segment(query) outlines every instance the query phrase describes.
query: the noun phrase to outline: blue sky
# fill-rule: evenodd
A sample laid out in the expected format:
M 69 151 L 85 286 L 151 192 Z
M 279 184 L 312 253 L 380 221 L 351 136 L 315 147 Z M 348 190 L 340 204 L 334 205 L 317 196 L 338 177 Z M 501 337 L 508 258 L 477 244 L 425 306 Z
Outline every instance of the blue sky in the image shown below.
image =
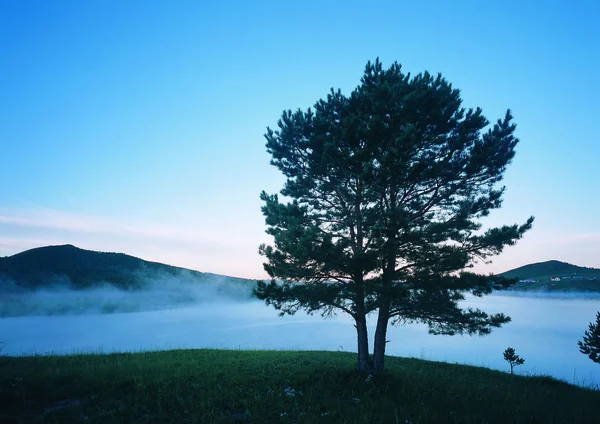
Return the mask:
M 600 61 L 599 1 L 497 1 L 365 2 L 341 1 L 264 2 L 46 1 L 7 0 L 0 2 L 0 257 L 42 245 L 70 243 L 86 249 L 123 252 L 149 259 L 209 272 L 252 278 L 265 277 L 257 246 L 268 240 L 258 198 L 260 191 L 277 192 L 284 179 L 270 164 L 263 135 L 267 126 L 274 127 L 283 109 L 308 108 L 335 86 L 347 94 L 358 84 L 366 62 L 379 56 L 385 67 L 397 60 L 407 72 L 440 72 L 461 91 L 465 107 L 481 107 L 492 122 L 511 107 L 521 142 L 504 182 L 507 188 L 503 209 L 493 213 L 485 225 L 522 223 L 531 215 L 537 216 L 533 230 L 519 243 L 477 271 L 498 272 L 532 262 L 554 259 L 600 268 L 600 145 L 598 126 L 600 115 L 600 84 L 597 78 Z

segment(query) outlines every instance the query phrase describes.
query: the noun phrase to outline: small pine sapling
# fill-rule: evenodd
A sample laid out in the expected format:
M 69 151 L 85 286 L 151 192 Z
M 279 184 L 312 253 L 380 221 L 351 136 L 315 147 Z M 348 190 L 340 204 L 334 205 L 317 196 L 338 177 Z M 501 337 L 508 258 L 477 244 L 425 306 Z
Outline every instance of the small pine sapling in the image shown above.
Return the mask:
M 513 374 L 513 370 L 515 366 L 521 365 L 524 364 L 525 360 L 515 353 L 515 349 L 511 347 L 509 347 L 503 352 L 504 358 L 510 365 L 510 370 L 511 374 Z

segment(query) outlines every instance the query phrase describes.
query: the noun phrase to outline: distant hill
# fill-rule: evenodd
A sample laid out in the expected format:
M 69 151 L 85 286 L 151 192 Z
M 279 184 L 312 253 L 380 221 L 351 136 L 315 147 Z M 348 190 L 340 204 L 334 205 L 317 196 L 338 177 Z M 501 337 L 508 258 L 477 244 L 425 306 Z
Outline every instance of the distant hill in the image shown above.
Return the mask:
M 72 245 L 61 245 L 35 248 L 7 257 L 0 257 L 0 293 L 16 289 L 25 291 L 40 288 L 66 285 L 75 289 L 86 289 L 108 284 L 124 290 L 139 290 L 156 280 L 172 279 L 199 284 L 216 282 L 220 293 L 237 297 L 249 297 L 255 281 L 201 272 L 149 261 L 121 253 L 98 252 L 78 248 Z M 600 292 L 600 269 L 582 267 L 555 260 L 527 265 L 499 274 L 501 276 L 521 280 L 510 289 L 522 291 L 557 291 Z
M 535 291 L 555 291 L 600 292 L 600 269 L 583 267 L 555 260 L 526 265 L 500 274 L 498 275 L 509 278 L 516 278 L 521 280 L 511 288 L 512 290 Z
M 155 262 L 146 261 L 139 258 L 121 253 L 112 253 L 92 251 L 78 248 L 72 245 L 61 245 L 36 248 L 6 257 L 0 257 L 0 291 L 11 286 L 23 289 L 32 289 L 67 284 L 74 289 L 84 289 L 106 284 L 112 285 L 125 290 L 143 289 L 150 280 L 158 278 L 179 278 L 184 276 L 186 280 L 200 283 L 217 281 L 231 283 L 238 287 L 244 287 L 249 292 L 254 283 L 250 280 L 200 272 Z

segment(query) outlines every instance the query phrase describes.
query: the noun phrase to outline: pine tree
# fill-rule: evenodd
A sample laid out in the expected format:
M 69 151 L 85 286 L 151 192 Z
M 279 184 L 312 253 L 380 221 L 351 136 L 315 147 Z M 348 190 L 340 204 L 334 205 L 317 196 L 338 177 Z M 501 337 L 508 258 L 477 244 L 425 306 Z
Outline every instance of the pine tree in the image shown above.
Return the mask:
M 509 361 L 511 375 L 512 373 L 513 375 L 513 370 L 515 366 L 516 366 L 524 364 L 525 360 L 515 353 L 515 349 L 511 347 L 508 347 L 503 353 L 504 361 L 505 359 L 508 363 Z
M 404 73 L 396 62 L 386 71 L 378 60 L 367 63 L 360 85 L 348 97 L 332 89 L 326 99 L 317 101 L 313 109 L 283 112 L 276 131 L 268 128 L 265 136 L 272 163 L 285 175 L 286 181 L 280 193 L 286 201 L 273 194 L 261 193 L 267 230 L 274 240 L 274 245 L 260 245 L 259 252 L 268 260 L 263 266 L 273 280 L 269 283 L 258 282 L 254 294 L 285 314 L 292 314 L 301 309 L 327 317 L 341 311 L 353 317 L 357 331 L 358 369 L 367 372 L 383 371 L 387 325 L 423 321 L 433 334 L 488 334 L 492 329 L 510 321 L 504 314 L 489 315 L 478 309 L 461 309 L 458 305 L 467 291 L 479 297 L 513 282 L 498 277 L 478 275 L 463 270 L 472 266 L 476 258 L 483 260 L 502 251 L 505 246 L 515 244 L 532 225 L 533 216 L 522 225 L 505 226 L 481 231 L 480 219 L 501 206 L 504 187 L 498 187 L 506 167 L 512 161 L 517 140 L 510 110 L 494 125 L 482 133 L 489 123 L 479 108 L 465 110 L 458 91 L 440 75 L 435 77 L 426 72 L 413 76 Z M 378 316 L 372 358 L 369 354 L 367 315 L 376 312 Z
M 593 361 L 600 364 L 600 312 L 598 312 L 596 318 L 596 323 L 589 323 L 589 330 L 585 331 L 583 341 L 578 341 L 578 345 L 581 353 L 586 354 Z

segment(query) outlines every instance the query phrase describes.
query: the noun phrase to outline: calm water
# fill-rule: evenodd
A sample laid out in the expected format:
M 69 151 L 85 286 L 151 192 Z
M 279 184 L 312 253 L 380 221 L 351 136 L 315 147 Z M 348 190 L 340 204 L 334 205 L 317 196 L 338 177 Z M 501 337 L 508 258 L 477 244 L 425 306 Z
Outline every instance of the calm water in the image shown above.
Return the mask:
M 181 348 L 300 349 L 356 351 L 356 334 L 350 318 L 343 316 L 324 321 L 320 316 L 295 315 L 282 318 L 272 309 L 257 301 L 249 302 L 200 304 L 196 306 L 157 311 L 124 313 L 0 318 L 0 341 L 6 343 L 2 354 L 12 355 L 53 353 L 134 351 Z M 430 336 L 424 324 L 389 328 L 387 354 L 476 365 L 507 371 L 509 366 L 502 358 L 504 348 L 511 346 L 526 360 L 525 364 L 515 369 L 517 373 L 550 375 L 582 386 L 600 386 L 600 367 L 578 351 L 577 343 L 600 308 L 600 299 L 574 299 L 539 297 L 519 297 L 496 295 L 481 299 L 471 299 L 465 304 L 481 308 L 488 312 L 504 312 L 513 318 L 511 323 L 485 337 L 455 336 Z M 370 337 L 375 332 L 371 326 Z

